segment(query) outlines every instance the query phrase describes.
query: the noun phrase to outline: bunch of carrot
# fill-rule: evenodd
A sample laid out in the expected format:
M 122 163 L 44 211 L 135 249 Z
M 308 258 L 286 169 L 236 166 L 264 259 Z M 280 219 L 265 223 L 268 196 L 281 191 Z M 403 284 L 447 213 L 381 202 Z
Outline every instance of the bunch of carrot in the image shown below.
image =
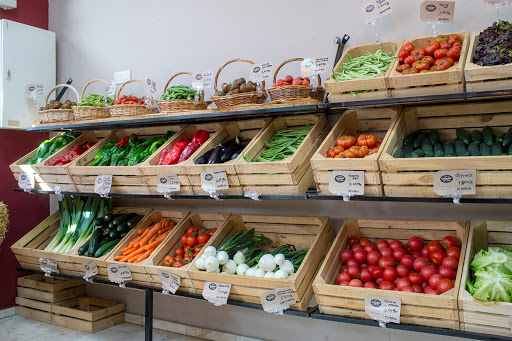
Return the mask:
M 160 222 L 148 227 L 139 229 L 137 232 L 139 236 L 131 241 L 127 247 L 122 249 L 122 256 L 116 256 L 114 260 L 123 262 L 136 263 L 140 262 L 148 258 L 152 253 L 166 237 L 176 225 L 175 222 L 167 218 L 163 218 Z

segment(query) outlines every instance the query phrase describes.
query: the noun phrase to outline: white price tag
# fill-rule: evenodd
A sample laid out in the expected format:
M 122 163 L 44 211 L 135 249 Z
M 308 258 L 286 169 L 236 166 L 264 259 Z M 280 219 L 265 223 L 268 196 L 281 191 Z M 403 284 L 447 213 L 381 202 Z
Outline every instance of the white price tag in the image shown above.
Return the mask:
M 163 194 L 167 193 L 180 191 L 180 182 L 177 174 L 166 174 L 162 175 L 156 175 L 157 190 L 159 193 L 163 193 Z
M 103 197 L 106 197 L 110 192 L 112 184 L 112 175 L 100 175 L 96 177 L 95 181 L 94 192 L 98 194 Z
M 331 171 L 329 178 L 329 191 L 336 195 L 340 195 L 344 197 L 348 197 L 356 195 L 364 195 L 364 171 L 336 171 Z
M 201 186 L 203 190 L 209 193 L 217 192 L 215 191 L 219 190 L 228 189 L 229 187 L 227 175 L 225 169 L 215 169 L 217 170 L 205 171 L 201 172 Z
M 365 2 L 362 8 L 362 12 L 364 21 L 368 24 L 385 16 L 392 13 L 392 10 L 390 5 L 390 1 L 382 0 L 372 0 Z
M 262 63 L 255 64 L 249 66 L 249 79 L 253 82 L 260 82 L 265 81 L 271 78 L 273 74 L 272 71 L 273 71 L 273 67 L 271 62 L 264 62 Z
M 124 282 L 127 281 L 132 280 L 132 274 L 128 266 L 128 265 L 121 264 L 123 265 L 112 264 L 108 264 L 107 266 L 108 276 L 110 281 L 113 282 L 120 284 L 120 286 L 124 286 Z
M 503 0 L 483 0 L 484 2 L 492 5 L 501 4 L 505 5 L 509 3 L 511 1 Z
M 380 326 L 385 328 L 385 324 L 390 323 L 395 323 L 399 324 L 400 322 L 401 299 L 399 298 L 387 297 L 370 295 L 365 298 L 365 312 L 373 319 L 377 320 Z
M 25 91 L 25 97 L 35 99 L 40 96 L 43 95 L 44 91 L 44 85 L 42 84 L 30 84 L 26 86 Z
M 192 74 L 192 87 L 195 88 L 200 88 L 202 87 L 203 89 L 207 88 L 211 88 L 213 83 L 213 71 L 199 71 Z
M 222 283 L 214 282 L 206 282 L 202 293 L 203 297 L 207 300 L 212 303 L 216 306 L 220 306 L 227 303 L 228 298 L 231 286 L 231 284 Z
M 454 170 L 450 171 L 439 171 L 434 174 L 434 192 L 439 195 L 453 197 L 459 197 L 462 195 L 470 195 L 475 194 L 476 182 L 476 170 Z
M 157 83 L 154 81 L 148 78 L 146 81 L 145 87 L 146 91 L 146 95 L 148 99 L 150 98 L 154 98 L 156 97 L 157 87 Z
M 114 97 L 116 93 L 116 82 L 114 81 L 112 81 L 107 88 L 107 91 L 106 96 L 109 97 Z
M 179 276 L 167 271 L 159 270 L 158 272 L 162 285 L 165 294 L 166 293 L 170 292 L 174 295 L 178 289 L 180 285 L 180 278 Z
M 92 277 L 98 274 L 98 268 L 97 266 L 93 260 L 89 260 L 81 264 L 85 271 L 85 274 L 84 279 L 87 280 Z
M 19 174 L 18 181 L 18 186 L 23 189 L 26 190 L 34 189 L 35 187 L 35 180 L 34 173 L 25 173 L 23 172 Z
M 423 22 L 434 23 L 449 23 L 453 22 L 455 6 L 455 1 L 425 1 L 421 4 L 420 11 L 420 18 Z
M 45 276 L 51 276 L 52 273 L 59 273 L 57 263 L 57 261 L 49 259 L 43 258 L 39 258 L 39 262 L 41 270 L 45 271 Z
M 315 75 L 321 74 L 327 72 L 327 66 L 329 61 L 328 57 L 315 57 L 311 58 L 305 58 L 301 63 L 301 77 L 309 77 Z
M 271 313 L 275 313 L 282 316 L 284 310 L 288 309 L 291 305 L 296 303 L 292 288 L 288 287 L 289 288 L 276 289 L 270 290 L 263 293 L 260 297 L 261 301 L 264 311 Z

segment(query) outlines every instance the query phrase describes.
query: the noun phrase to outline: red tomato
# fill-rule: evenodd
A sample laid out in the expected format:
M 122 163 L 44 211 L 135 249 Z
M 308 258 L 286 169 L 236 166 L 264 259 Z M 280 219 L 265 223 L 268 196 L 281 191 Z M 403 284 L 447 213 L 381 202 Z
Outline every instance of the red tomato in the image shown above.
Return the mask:
M 351 250 L 354 252 L 357 250 L 364 250 L 364 247 L 360 244 L 356 244 L 352 246 Z
M 366 145 L 368 148 L 372 148 L 375 146 L 376 142 L 376 137 L 370 134 L 361 134 L 357 139 L 357 145 L 362 146 Z
M 457 48 L 461 50 L 462 48 L 462 44 L 458 42 L 456 42 L 454 43 L 452 48 Z
M 403 278 L 409 276 L 410 271 L 409 270 L 405 265 L 402 264 L 396 267 L 396 269 L 397 273 L 400 278 Z
M 366 261 L 365 263 L 360 264 L 360 268 L 361 270 L 363 269 L 367 269 L 369 265 Z
M 379 285 L 379 289 L 388 290 L 393 290 L 395 289 L 395 285 L 394 283 L 389 281 L 383 280 Z
M 398 65 L 396 69 L 397 72 L 401 73 L 405 70 L 411 67 L 411 65 L 409 64 L 400 64 L 402 65 Z
M 447 52 L 449 52 L 445 49 L 437 49 L 434 53 L 434 57 L 435 59 L 439 59 L 445 57 Z
M 356 144 L 356 139 L 354 136 L 346 135 L 341 135 L 337 140 L 337 145 L 342 146 L 344 149 L 348 149 Z M 358 239 L 356 237 L 352 237 L 350 238 L 354 238 Z
M 341 282 L 337 285 L 344 286 L 348 286 L 349 282 L 348 281 L 344 281 L 342 282 Z
M 194 246 L 198 245 L 198 241 L 197 238 L 191 235 L 187 237 L 187 245 L 191 247 L 196 247 Z
M 410 248 L 412 250 L 421 250 L 423 246 L 423 242 L 421 238 L 414 236 L 410 238 L 407 244 Z
M 348 266 L 346 265 L 341 265 L 339 271 L 340 273 L 347 272 L 348 268 Z
M 355 237 L 350 237 L 348 240 L 349 247 L 350 246 L 352 246 L 359 243 L 359 238 Z
M 420 60 L 425 57 L 426 53 L 424 48 L 419 48 L 412 51 L 411 51 L 410 55 L 414 57 L 416 61 L 419 60 Z
M 211 236 L 210 237 L 214 235 L 217 230 L 217 228 L 213 228 L 207 233 Z
M 415 293 L 423 293 L 423 288 L 421 286 L 417 285 L 412 285 L 412 287 Z
M 425 291 L 425 294 L 435 295 L 439 295 L 439 292 L 437 290 L 431 289 L 427 291 Z
M 409 274 L 408 278 L 411 283 L 411 284 L 416 285 L 420 285 L 425 282 L 424 281 L 423 277 L 418 273 L 414 273 L 416 272 Z
M 452 48 L 452 45 L 447 42 L 441 42 L 440 44 L 440 48 L 443 49 L 450 50 L 448 49 Z
M 368 244 L 364 246 L 364 250 L 368 253 L 372 251 L 376 251 L 378 250 L 376 246 L 372 244 Z
M 447 266 L 455 270 L 456 271 L 458 267 L 458 261 L 456 258 L 449 256 L 447 256 L 447 257 L 443 259 L 442 264 L 443 266 Z
M 422 256 L 420 251 L 413 251 L 409 254 L 412 256 L 414 257 L 412 258 L 417 258 Z
M 402 63 L 404 62 L 405 58 L 409 56 L 410 53 L 406 50 L 404 49 L 400 49 L 398 54 L 399 62 Z
M 433 56 L 435 51 L 438 49 L 439 49 L 440 45 L 438 42 L 435 41 L 426 46 L 425 49 L 425 53 L 430 56 Z
M 424 279 L 426 281 L 428 281 L 432 275 L 433 275 L 438 272 L 437 271 L 432 265 L 429 265 L 422 268 L 420 274 Z
M 376 251 L 370 251 L 367 255 L 367 260 L 369 264 L 373 265 L 377 265 L 381 257 L 380 253 Z
M 398 276 L 397 271 L 394 267 L 387 267 L 384 269 L 383 276 L 384 280 L 389 281 L 393 281 L 398 278 L 396 277 Z
M 440 266 L 439 269 L 438 273 L 444 278 L 453 279 L 455 279 L 456 275 L 456 271 L 452 268 L 448 266 Z
M 446 54 L 446 57 L 453 58 L 451 59 L 458 60 L 460 58 L 461 50 L 459 48 L 455 47 L 451 48 L 450 48 Z
M 428 70 L 431 64 L 423 62 L 419 60 L 412 64 L 412 67 L 415 68 L 420 71 L 424 70 Z
M 393 257 L 397 262 L 400 261 L 403 256 L 407 255 L 407 251 L 402 248 L 398 248 L 393 251 Z
M 339 283 L 345 281 L 349 282 L 352 278 L 351 277 L 348 273 L 340 273 L 337 278 L 337 282 Z
M 353 256 L 360 264 L 366 262 L 367 254 L 367 252 L 363 250 L 357 250 L 355 251 Z
M 442 71 L 446 70 L 446 65 L 436 65 L 432 66 L 429 70 L 430 71 Z
M 293 77 L 289 75 L 287 75 L 284 79 L 285 82 L 289 82 L 292 83 L 293 81 Z
M 426 246 L 421 249 L 421 256 L 425 258 L 425 259 L 429 259 L 430 254 L 428 248 Z
M 389 242 L 386 240 L 379 240 L 376 245 L 377 245 L 377 247 L 379 251 L 383 248 L 385 247 L 389 247 Z
M 393 250 L 391 248 L 387 247 L 380 249 L 380 254 L 383 256 L 392 256 L 393 252 Z
M 354 266 L 359 267 L 359 263 L 353 258 L 349 258 L 351 259 L 347 260 L 346 265 L 349 267 Z
M 360 271 L 359 267 L 353 266 L 349 266 L 347 272 L 350 276 L 350 277 L 354 279 L 354 278 L 358 278 L 359 274 L 360 276 Z
M 367 282 L 372 280 L 372 274 L 370 270 L 366 269 L 362 269 L 359 277 L 363 282 Z
M 439 274 L 433 274 L 429 279 L 428 283 L 431 288 L 435 290 L 437 289 L 438 284 L 441 279 L 442 281 L 442 276 Z
M 202 247 L 196 246 L 194 249 L 194 253 L 197 254 L 202 250 Z
M 389 245 L 390 248 L 394 250 L 400 248 L 402 248 L 403 250 L 403 245 L 401 241 L 399 240 L 393 240 Z
M 199 244 L 203 244 L 207 243 L 210 237 L 209 234 L 205 233 L 207 234 L 202 234 L 198 235 L 197 240 Z
M 192 234 L 197 233 L 198 229 L 198 228 L 194 226 L 190 226 L 187 230 L 187 234 L 190 235 L 194 235 Z
M 377 289 L 377 286 L 375 282 L 371 281 L 368 281 L 364 283 L 363 287 L 366 288 L 370 288 Z
M 446 256 L 448 257 L 452 257 L 456 259 L 457 260 L 459 260 L 461 251 L 459 247 L 453 246 L 454 247 L 449 247 L 446 251 Z
M 174 267 L 179 268 L 185 265 L 186 264 L 182 261 L 178 261 L 174 263 L 173 266 Z
M 426 259 L 422 257 L 419 257 L 414 260 L 413 266 L 415 270 L 415 271 L 419 272 L 425 267 L 428 265 L 429 265 L 429 263 Z
M 182 244 L 183 245 L 185 246 L 186 245 L 186 241 L 188 236 L 187 234 L 184 234 L 181 238 L 180 240 Z
M 378 265 L 383 268 L 394 267 L 396 266 L 396 262 L 395 259 L 390 256 L 384 256 L 379 259 Z
M 434 63 L 434 58 L 430 55 L 426 56 L 420 61 L 430 64 L 429 65 L 435 64 Z
M 448 41 L 448 37 L 443 35 L 438 35 L 437 37 L 436 35 L 435 41 L 439 43 L 443 42 L 447 42 Z
M 372 275 L 372 277 L 376 279 L 381 279 L 383 275 L 383 268 L 379 266 L 375 266 L 371 269 Z
M 407 64 L 412 65 L 416 60 L 417 59 L 413 56 L 409 56 L 405 58 L 404 63 Z
M 445 278 L 441 280 L 440 280 L 438 284 L 437 289 L 439 292 L 441 294 L 453 288 L 454 287 L 454 283 L 452 280 Z
M 415 48 L 415 46 L 412 42 L 409 42 L 405 43 L 402 47 L 402 49 L 406 51 L 410 54 Z
M 180 247 L 176 247 L 178 248 L 175 248 L 174 253 L 175 256 L 178 256 L 183 257 L 184 255 L 184 249 Z
M 428 252 L 431 254 L 434 250 L 438 249 L 440 250 L 444 250 L 443 246 L 442 245 L 439 241 L 432 241 L 428 243 L 427 248 Z M 422 253 L 423 255 L 423 252 Z
M 353 258 L 353 252 L 351 250 L 345 249 L 346 250 L 342 250 L 339 255 L 339 259 L 344 263 L 345 263 L 351 258 Z
M 452 45 L 456 43 L 462 44 L 463 42 L 462 38 L 460 36 L 453 34 L 455 35 L 451 35 L 448 40 L 448 43 Z
M 403 278 L 399 279 L 396 285 L 399 290 L 402 290 L 406 287 L 411 287 L 412 284 L 411 283 L 407 278 Z M 411 288 L 412 291 L 410 292 L 414 292 L 415 291 Z
M 348 285 L 352 287 L 363 287 L 363 282 L 361 280 L 357 279 L 352 279 L 349 283 Z
M 367 238 L 362 238 L 359 243 L 360 245 L 364 247 L 365 245 L 370 244 L 371 244 L 371 241 Z
M 454 237 L 450 236 L 447 236 L 442 239 L 441 243 L 445 249 L 448 249 L 450 247 L 456 247 L 457 245 L 457 241 Z
M 446 256 L 445 252 L 441 250 L 434 250 L 434 251 L 430 253 L 430 259 L 433 263 L 437 265 L 441 265 L 443 260 Z
M 400 259 L 400 263 L 405 266 L 409 269 L 411 269 L 413 266 L 414 261 L 414 257 L 410 255 L 405 255 Z

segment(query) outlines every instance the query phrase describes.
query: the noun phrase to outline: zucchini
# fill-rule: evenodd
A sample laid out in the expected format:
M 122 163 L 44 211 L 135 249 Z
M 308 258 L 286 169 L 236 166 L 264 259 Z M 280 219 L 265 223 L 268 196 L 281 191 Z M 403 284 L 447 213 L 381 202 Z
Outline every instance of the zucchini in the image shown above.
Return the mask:
M 124 232 L 128 232 L 130 229 L 131 228 L 127 226 L 127 223 L 122 223 L 122 224 L 117 226 L 116 230 L 120 233 Z
M 441 149 L 436 151 L 435 150 L 434 157 L 444 157 L 445 155 L 443 150 Z
M 483 138 L 483 142 L 487 143 L 489 146 L 490 148 L 493 144 L 494 140 L 494 136 L 492 128 L 489 126 L 485 126 L 482 131 Z
M 88 257 L 90 256 L 88 250 L 83 254 L 83 256 Z
M 480 150 L 479 145 L 478 145 L 475 143 L 471 143 L 468 147 L 468 151 L 470 154 L 470 156 L 480 156 Z
M 117 226 L 112 222 L 111 221 L 108 225 L 108 228 L 110 231 L 115 230 Z
M 120 232 L 120 237 L 121 239 L 125 237 L 128 233 L 129 232 L 122 232 L 121 234 Z
M 456 156 L 469 156 L 469 153 L 464 142 L 460 141 L 457 141 L 455 144 L 455 152 Z
M 101 217 L 99 218 L 97 218 L 93 220 L 93 225 L 99 227 L 103 226 L 105 223 L 104 219 Z
M 509 128 L 509 129 L 505 135 L 502 144 L 503 142 L 503 146 L 507 146 L 512 144 L 512 128 Z
M 103 218 L 105 222 L 106 223 L 110 223 L 113 219 L 114 221 L 115 217 L 114 214 L 110 213 L 106 213 L 108 214 L 105 214 Z
M 117 244 L 121 240 L 115 239 L 117 240 L 112 240 L 107 243 L 106 243 L 99 248 L 98 249 L 95 253 L 94 256 L 96 258 L 100 257 L 106 254 L 108 249 Z
M 89 246 L 90 241 L 88 241 L 82 245 L 78 250 L 78 254 L 80 255 L 84 255 L 87 251 Z
M 128 213 L 130 214 L 125 214 L 118 217 L 113 220 L 112 223 L 115 225 L 119 225 L 137 216 L 137 214 L 135 213 Z
M 110 238 L 114 240 L 114 239 L 118 239 L 120 237 L 120 233 L 118 231 L 114 230 L 109 233 Z
M 445 156 L 449 157 L 453 157 L 456 156 L 455 149 L 455 147 L 453 143 L 449 141 L 446 141 L 443 145 L 444 152 Z
M 106 255 L 110 253 L 116 245 L 115 243 L 114 245 L 110 246 L 105 252 L 104 251 L 102 255 L 100 255 L 100 257 L 104 255 Z
M 111 236 L 103 236 L 99 242 L 98 247 L 97 246 L 96 250 L 105 244 L 111 241 L 113 239 L 109 237 Z
M 433 157 L 434 155 L 434 153 L 432 145 L 430 141 L 430 140 L 425 138 L 422 143 L 421 149 L 422 149 L 425 155 L 425 157 Z
M 89 254 L 94 254 L 94 253 L 98 248 L 98 242 L 100 239 L 100 234 L 102 234 L 102 230 L 98 229 L 96 229 L 93 233 L 90 239 L 90 244 L 88 250 Z
M 393 157 L 396 158 L 404 158 L 404 151 L 402 149 L 398 149 L 393 153 Z
M 414 150 L 414 148 L 412 144 L 408 143 L 403 146 L 404 153 L 404 157 L 406 158 L 410 158 L 411 156 L 411 154 Z
M 443 148 L 441 144 L 440 143 L 436 143 L 436 145 L 435 143 L 433 147 L 434 153 L 434 154 L 440 150 L 441 151 L 443 151 Z M 444 151 L 443 154 L 444 156 Z
M 471 136 L 472 142 L 478 145 L 480 145 L 482 143 L 483 139 L 482 133 L 478 130 L 474 130 L 471 132 Z
M 439 134 L 437 130 L 433 129 L 429 131 L 428 136 L 428 140 L 432 143 L 430 144 L 434 145 L 440 141 L 439 136 Z
M 418 130 L 411 133 L 404 139 L 403 144 L 411 144 L 415 141 L 417 137 L 420 133 L 420 131 Z
M 424 157 L 425 155 L 425 154 L 422 149 L 418 149 L 416 150 L 411 153 L 411 157 L 413 158 Z
M 480 151 L 480 155 L 483 156 L 490 156 L 491 154 L 491 148 L 484 142 L 482 142 L 479 147 Z
M 136 227 L 138 223 L 142 218 L 143 216 L 141 215 L 139 215 L 131 219 L 127 222 L 127 226 L 130 228 Z
M 457 128 L 456 130 L 456 134 L 457 138 L 465 144 L 467 145 L 471 143 L 471 138 L 469 134 L 463 129 L 461 128 Z
M 494 142 L 491 148 L 491 152 L 492 156 L 498 156 L 502 154 L 503 152 L 502 144 L 498 143 L 500 142 Z
M 421 132 L 414 141 L 413 146 L 415 149 L 420 148 L 424 139 L 428 137 L 427 136 L 424 132 Z

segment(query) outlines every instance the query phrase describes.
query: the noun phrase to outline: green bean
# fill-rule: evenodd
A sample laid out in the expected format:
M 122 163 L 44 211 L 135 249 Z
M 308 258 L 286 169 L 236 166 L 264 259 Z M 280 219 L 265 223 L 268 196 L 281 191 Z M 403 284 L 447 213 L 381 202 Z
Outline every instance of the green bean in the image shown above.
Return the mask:
M 368 53 L 362 56 L 353 58 L 348 54 L 348 60 L 340 66 L 337 70 L 333 70 L 333 76 L 335 80 L 340 81 L 344 80 L 361 79 L 373 78 L 387 71 L 395 57 L 386 56 L 380 49 L 373 53 Z

